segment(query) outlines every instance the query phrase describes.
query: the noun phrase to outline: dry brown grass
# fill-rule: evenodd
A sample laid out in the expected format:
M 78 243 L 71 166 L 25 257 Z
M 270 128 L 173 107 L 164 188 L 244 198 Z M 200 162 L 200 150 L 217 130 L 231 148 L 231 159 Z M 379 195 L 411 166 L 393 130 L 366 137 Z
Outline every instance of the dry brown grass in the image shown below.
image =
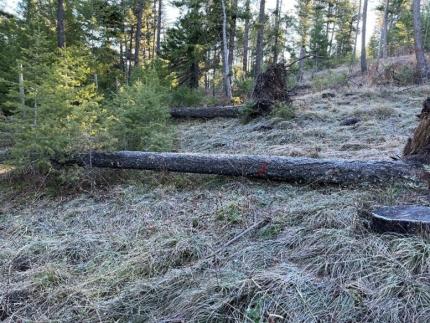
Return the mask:
M 50 197 L 43 190 L 24 195 L 2 180 L 0 194 L 0 317 L 6 321 L 27 321 L 102 322 L 183 320 L 197 322 L 213 321 L 262 322 L 340 322 L 363 321 L 386 322 L 424 322 L 430 320 L 430 242 L 419 236 L 378 235 L 367 231 L 365 220 L 358 215 L 359 210 L 370 206 L 409 203 L 429 204 L 424 188 L 395 185 L 388 187 L 313 187 L 211 176 L 160 174 L 141 172 L 126 184 L 117 184 L 107 191 L 96 190 L 86 194 Z M 386 88 L 391 94 L 372 88 L 338 90 L 335 99 L 321 99 L 321 93 L 310 94 L 296 100 L 297 116 L 294 120 L 264 119 L 245 125 L 236 120 L 178 123 L 181 151 L 243 153 L 258 153 L 370 159 L 387 159 L 399 151 L 415 124 L 415 115 L 428 88 L 420 87 L 406 93 L 397 88 Z M 216 250 L 244 230 L 267 216 L 272 219 L 270 224 L 245 236 L 208 258 Z M 341 120 L 356 115 L 363 120 L 354 126 L 340 126 Z

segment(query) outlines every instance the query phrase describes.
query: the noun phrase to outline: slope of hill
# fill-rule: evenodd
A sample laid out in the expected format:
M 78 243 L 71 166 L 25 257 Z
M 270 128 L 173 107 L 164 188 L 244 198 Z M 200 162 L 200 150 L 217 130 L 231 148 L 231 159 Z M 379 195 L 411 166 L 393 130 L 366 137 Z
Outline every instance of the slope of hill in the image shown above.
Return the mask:
M 411 187 L 400 183 L 379 187 L 360 185 L 352 187 L 318 187 L 198 175 L 159 174 L 148 172 L 133 172 L 133 180 L 86 194 L 54 198 L 41 191 L 20 193 L 3 179 L 0 198 L 0 319 L 7 321 L 31 320 L 38 321 L 158 321 L 170 322 L 193 321 L 306 322 L 329 321 L 429 321 L 430 287 L 428 279 L 430 264 L 430 244 L 426 238 L 416 236 L 382 235 L 369 232 L 359 211 L 374 205 L 413 203 L 430 204 L 424 187 Z M 398 154 L 417 123 L 415 116 L 430 88 L 423 86 L 411 88 L 346 88 L 335 91 L 336 97 L 323 100 L 319 91 L 296 98 L 297 116 L 293 120 L 261 119 L 246 125 L 237 120 L 184 121 L 177 123 L 178 151 L 221 153 L 245 153 L 359 159 L 387 159 Z M 244 230 L 269 217 L 271 222 L 242 236 Z M 356 118 L 354 125 L 341 125 L 352 118 Z

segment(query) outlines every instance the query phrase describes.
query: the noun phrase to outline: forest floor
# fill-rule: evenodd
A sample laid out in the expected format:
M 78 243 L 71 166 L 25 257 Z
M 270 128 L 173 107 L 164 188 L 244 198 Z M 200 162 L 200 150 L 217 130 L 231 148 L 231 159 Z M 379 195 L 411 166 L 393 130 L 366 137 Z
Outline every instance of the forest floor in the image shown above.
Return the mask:
M 376 187 L 363 184 L 348 187 L 330 186 L 321 187 L 203 175 L 162 174 L 149 172 L 133 172 L 134 179 L 80 195 L 50 195 L 44 191 L 19 189 L 2 179 L 0 194 L 0 320 L 107 322 L 122 321 L 179 322 L 183 321 L 316 322 L 344 322 L 365 321 L 388 322 L 424 322 L 430 320 L 430 241 L 422 237 L 371 233 L 367 229 L 358 211 L 369 206 L 408 203 L 430 204 L 427 189 L 399 183 Z M 178 135 L 178 152 L 243 153 L 357 159 L 387 159 L 398 155 L 417 124 L 416 117 L 429 90 L 429 85 L 410 88 L 388 87 L 338 88 L 334 98 L 323 99 L 319 91 L 295 98 L 296 118 L 289 120 L 265 118 L 244 125 L 238 120 L 183 121 L 175 124 Z M 266 217 L 271 219 L 270 223 L 241 237 L 231 245 L 226 242 Z M 347 118 L 359 118 L 358 124 L 348 126 L 341 125 Z

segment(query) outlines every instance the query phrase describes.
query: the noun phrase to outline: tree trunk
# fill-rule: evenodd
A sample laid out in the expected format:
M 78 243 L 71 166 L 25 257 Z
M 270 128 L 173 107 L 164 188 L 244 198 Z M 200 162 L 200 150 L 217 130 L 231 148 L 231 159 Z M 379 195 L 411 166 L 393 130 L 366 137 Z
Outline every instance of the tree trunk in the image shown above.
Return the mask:
M 382 44 L 382 49 L 380 54 L 382 55 L 381 58 L 387 58 L 388 56 L 388 23 L 389 7 L 390 3 L 389 0 L 386 0 L 386 2 L 384 10 L 384 14 L 383 31 L 383 36 L 381 40 Z
M 228 58 L 229 70 L 230 84 L 232 84 L 233 73 L 234 51 L 235 47 L 236 30 L 237 14 L 238 4 L 238 0 L 232 0 L 232 16 L 230 29 L 229 40 L 229 54 Z
M 299 68 L 297 76 L 297 80 L 300 84 L 303 80 L 304 70 L 304 58 L 306 53 L 305 48 L 303 45 L 300 50 L 299 64 Z
M 359 31 L 359 26 L 361 18 L 361 6 L 362 2 L 363 1 L 359 0 L 358 15 L 356 25 L 356 32 L 354 42 L 354 46 L 351 61 L 351 67 L 354 63 L 356 58 L 357 52 L 357 47 Z
M 133 40 L 134 27 L 132 24 L 130 30 L 129 49 L 128 56 L 129 56 L 128 60 L 129 62 L 128 67 L 127 80 L 127 84 L 129 84 L 131 79 L 132 61 Z
M 366 32 L 367 18 L 368 0 L 364 0 L 363 10 L 362 17 L 362 34 L 361 55 L 361 71 L 362 73 L 366 73 L 368 69 L 367 65 L 366 46 Z
M 57 0 L 57 22 L 56 26 L 57 36 L 57 45 L 60 49 L 65 47 L 65 38 L 64 19 L 64 15 L 65 17 L 64 10 L 64 0 Z
M 265 13 L 265 0 L 260 0 L 260 6 L 258 24 L 257 38 L 256 51 L 256 59 L 254 73 L 255 77 L 259 77 L 258 76 L 261 72 L 263 60 L 264 35 Z
M 276 10 L 275 19 L 275 38 L 273 52 L 273 62 L 275 65 L 278 61 L 279 49 L 278 50 L 279 43 L 279 37 L 280 21 L 281 1 L 282 0 L 277 0 L 276 3 L 276 7 L 275 12 Z
M 157 29 L 156 48 L 157 57 L 158 55 L 159 57 L 161 50 L 161 36 L 162 18 L 162 0 L 158 0 L 158 10 Z
M 428 69 L 423 47 L 422 33 L 421 26 L 421 11 L 420 0 L 413 0 L 412 6 L 413 18 L 414 37 L 415 47 L 415 52 L 417 63 L 417 69 L 421 79 L 421 81 L 427 80 L 428 76 Z
M 226 11 L 225 0 L 221 0 L 223 13 L 222 35 L 223 51 L 223 72 L 224 94 L 228 99 L 230 103 L 232 99 L 232 93 L 230 80 L 229 59 L 229 53 L 227 41 L 227 16 Z
M 412 180 L 417 174 L 417 169 L 409 164 L 401 161 L 365 161 L 327 160 L 308 158 L 296 158 L 276 156 L 236 155 L 218 155 L 183 153 L 164 153 L 142 152 L 123 151 L 111 153 L 95 152 L 89 154 L 83 154 L 65 161 L 65 165 L 74 164 L 81 166 L 88 166 L 106 168 L 166 171 L 186 173 L 215 174 L 229 176 L 240 176 L 301 183 L 324 184 L 339 184 L 384 183 L 388 181 L 397 179 Z
M 157 5 L 158 1 L 157 0 L 153 0 L 153 17 L 152 36 L 152 58 L 155 58 L 156 53 L 157 53 L 156 49 L 157 33 L 158 18 L 157 9 Z M 149 25 L 149 21 L 147 19 L 148 23 Z
M 328 47 L 327 52 L 329 57 L 330 57 L 332 49 L 334 33 L 334 26 L 332 29 L 332 33 L 330 38 L 330 24 L 332 24 L 331 18 L 333 15 L 333 8 L 334 4 L 330 1 L 328 1 L 327 17 L 326 28 L 326 36 L 325 36 L 328 42 Z
M 142 26 L 143 6 L 143 0 L 138 0 L 137 6 L 136 9 L 136 17 L 137 21 L 135 35 L 135 43 L 134 62 L 134 66 L 139 66 L 139 55 L 141 39 Z
M 126 71 L 126 65 L 124 59 L 124 55 L 123 42 L 121 38 L 119 42 L 120 56 L 120 63 L 122 72 L 125 77 Z
M 244 74 L 246 75 L 248 71 L 248 54 L 249 42 L 249 38 L 250 22 L 249 24 L 250 16 L 250 0 L 246 0 L 245 11 L 246 16 L 245 19 L 244 33 L 243 40 L 243 69 Z
M 19 79 L 19 95 L 21 107 L 21 110 L 22 108 L 24 113 L 25 103 L 25 92 L 24 83 L 23 68 L 22 64 L 20 64 Z
M 173 108 L 170 111 L 171 117 L 176 118 L 198 118 L 207 119 L 220 117 L 227 118 L 236 118 L 240 116 L 242 110 L 242 106 L 219 106 L 215 107 L 195 107 Z

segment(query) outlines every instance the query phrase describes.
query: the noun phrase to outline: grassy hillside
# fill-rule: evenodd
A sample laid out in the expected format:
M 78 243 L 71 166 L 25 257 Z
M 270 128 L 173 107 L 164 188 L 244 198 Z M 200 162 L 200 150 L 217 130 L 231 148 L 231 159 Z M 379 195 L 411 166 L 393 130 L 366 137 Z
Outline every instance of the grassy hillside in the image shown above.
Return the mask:
M 430 243 L 427 238 L 416 236 L 382 235 L 369 232 L 359 211 L 373 206 L 406 203 L 430 204 L 425 187 L 412 187 L 401 183 L 380 187 L 358 185 L 354 187 L 319 187 L 225 178 L 216 176 L 160 174 L 148 172 L 132 173 L 128 180 L 79 194 L 53 194 L 45 189 L 17 187 L 3 168 L 0 196 L 0 320 L 112 322 L 119 321 L 153 322 L 166 321 L 314 322 L 329 321 L 422 322 L 430 320 Z M 184 152 L 247 153 L 358 159 L 386 159 L 401 154 L 401 149 L 416 125 L 416 116 L 430 88 L 423 86 L 411 88 L 341 88 L 335 91 L 336 98 L 323 99 L 319 91 L 295 97 L 296 119 L 265 118 L 244 125 L 238 120 L 185 121 L 177 123 L 177 149 Z M 244 236 L 226 247 L 227 242 L 267 216 L 272 220 L 269 224 Z M 349 126 L 341 125 L 348 118 L 357 118 L 359 123 Z

